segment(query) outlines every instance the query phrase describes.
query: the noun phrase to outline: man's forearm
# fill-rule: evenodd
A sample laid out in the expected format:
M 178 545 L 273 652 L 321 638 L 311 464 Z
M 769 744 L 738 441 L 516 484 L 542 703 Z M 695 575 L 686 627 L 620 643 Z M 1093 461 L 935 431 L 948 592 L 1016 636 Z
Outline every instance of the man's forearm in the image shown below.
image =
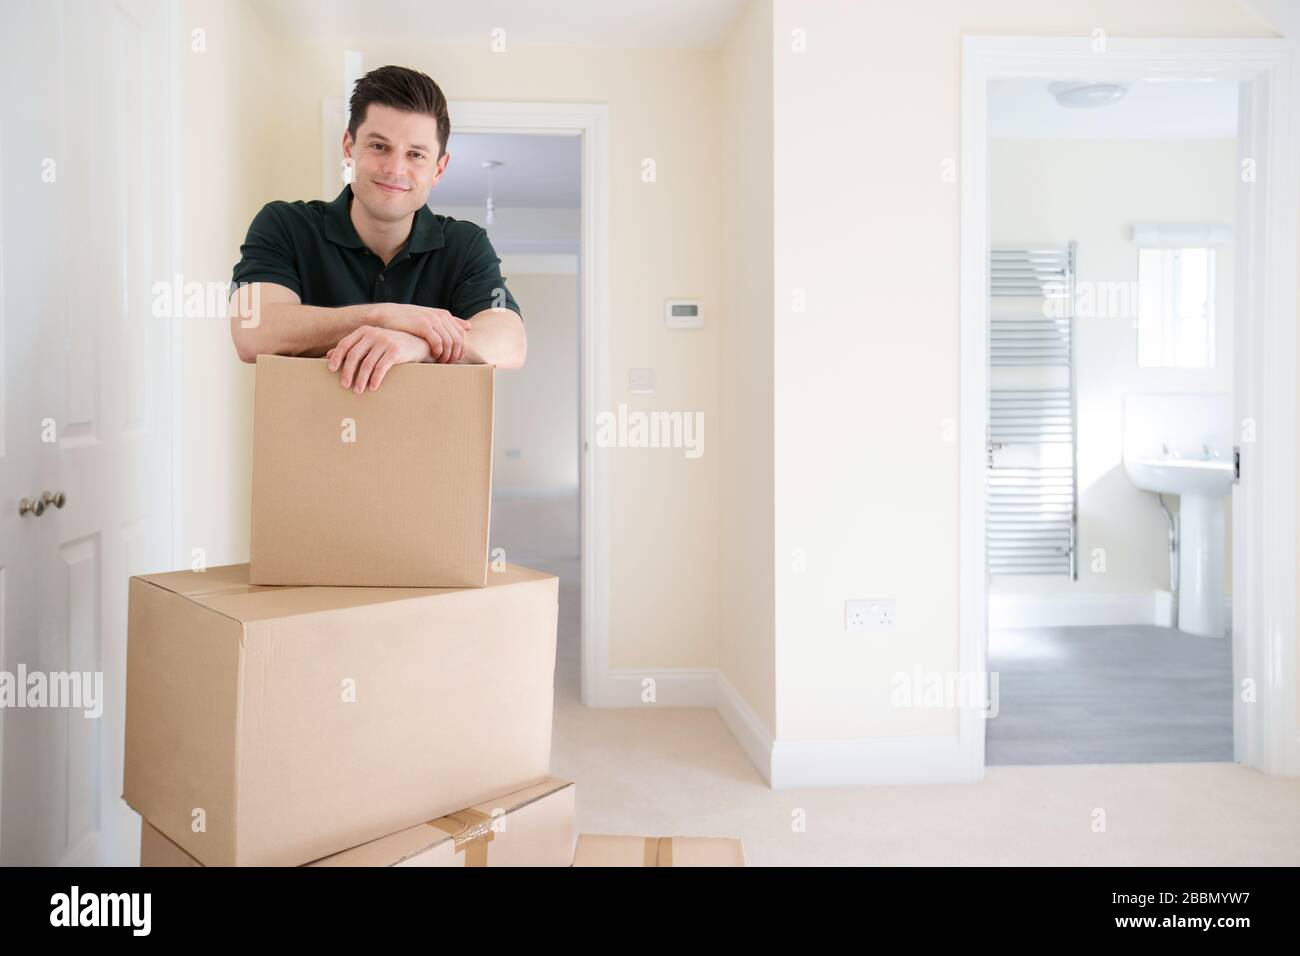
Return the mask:
M 526 338 L 521 318 L 516 312 L 506 309 L 489 309 L 478 312 L 470 319 L 471 327 L 465 334 L 466 349 L 463 361 L 471 363 L 492 364 L 504 369 L 522 368 L 526 357 Z
M 360 326 L 381 324 L 376 303 L 333 308 L 328 308 L 292 303 L 266 303 L 252 316 L 234 318 L 236 344 L 240 359 L 246 362 L 255 362 L 258 354 L 271 354 L 316 357 L 322 356 L 345 336 Z

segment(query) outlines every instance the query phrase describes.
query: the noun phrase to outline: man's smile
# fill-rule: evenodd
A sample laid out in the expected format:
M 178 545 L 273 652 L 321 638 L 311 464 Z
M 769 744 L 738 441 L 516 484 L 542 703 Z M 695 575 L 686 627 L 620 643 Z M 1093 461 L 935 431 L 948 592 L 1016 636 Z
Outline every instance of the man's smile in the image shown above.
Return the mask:
M 394 193 L 399 193 L 409 191 L 409 188 L 396 185 L 388 184 L 374 180 L 376 186 L 387 192 Z

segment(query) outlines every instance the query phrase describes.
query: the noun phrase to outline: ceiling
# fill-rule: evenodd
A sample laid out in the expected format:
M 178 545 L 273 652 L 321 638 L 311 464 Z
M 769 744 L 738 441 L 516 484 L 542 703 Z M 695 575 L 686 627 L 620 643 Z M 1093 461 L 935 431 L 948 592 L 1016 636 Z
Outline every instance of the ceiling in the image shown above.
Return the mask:
M 581 176 L 581 137 L 573 135 L 459 134 L 455 132 L 453 115 L 453 130 L 449 140 L 449 163 L 443 178 L 430 194 L 430 203 L 436 208 L 455 206 L 480 206 L 485 205 L 488 187 L 488 173 L 480 164 L 485 160 L 498 160 L 505 163 L 492 172 L 493 201 L 498 208 L 513 207 L 577 208 L 580 204 Z
M 633 48 L 714 49 L 722 45 L 747 0 L 566 0 L 549 3 L 532 3 L 515 0 L 457 0 L 365 0 L 264 0 L 255 5 L 282 34 L 304 40 L 344 40 L 353 44 L 365 39 L 396 39 L 444 43 L 476 42 L 486 45 L 494 28 L 505 28 L 507 44 Z
M 1145 80 L 1133 83 L 1123 99 L 1102 107 L 1080 109 L 1061 107 L 1049 92 L 1047 80 L 1001 79 L 989 82 L 989 133 L 995 138 L 1062 139 L 1234 139 L 1237 132 L 1237 83 L 1229 81 Z

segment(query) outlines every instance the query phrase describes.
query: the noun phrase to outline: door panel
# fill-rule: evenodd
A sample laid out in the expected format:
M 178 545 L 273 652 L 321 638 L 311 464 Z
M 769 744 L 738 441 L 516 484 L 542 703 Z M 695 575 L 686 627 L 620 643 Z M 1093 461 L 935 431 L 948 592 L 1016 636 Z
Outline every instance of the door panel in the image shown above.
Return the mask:
M 47 525 L 31 512 L 20 516 L 19 500 L 38 498 L 55 461 L 56 405 L 62 386 L 61 374 L 53 367 L 64 305 L 64 286 L 58 269 L 63 202 L 59 104 L 62 85 L 62 11 L 57 4 L 22 3 L 7 10 L 0 67 L 4 90 L 24 93 L 0 97 L 0 274 L 3 283 L 2 316 L 3 381 L 0 396 L 3 407 L 3 453 L 0 465 L 3 499 L 0 503 L 0 564 L 4 570 L 3 634 L 0 638 L 0 667 L 17 678 L 23 669 L 42 668 L 49 654 L 51 630 L 41 616 L 42 597 L 39 570 L 49 544 Z M 45 836 L 45 822 L 61 814 L 62 782 L 56 788 L 50 752 L 54 722 L 42 719 L 50 712 L 0 707 L 0 864 L 58 862 Z
M 6 421 L 28 461 L 24 471 L 6 466 L 5 494 L 62 495 L 62 508 L 51 504 L 39 518 L 2 518 L 6 542 L 0 556 L 10 591 L 20 579 L 24 596 L 5 610 L 4 665 L 67 674 L 67 681 L 89 680 L 78 706 L 12 711 L 3 735 L 9 750 L 0 757 L 0 863 L 133 863 L 138 851 L 139 818 L 120 800 L 125 703 L 126 585 L 130 574 L 168 568 L 171 533 L 171 319 L 152 315 L 153 286 L 171 282 L 169 222 L 169 8 L 162 0 L 64 0 L 17 5 L 4 41 L 6 79 L 26 92 L 3 105 L 4 128 L 33 129 L 32 141 L 10 149 L 3 161 L 39 171 L 42 157 L 55 159 L 56 179 L 34 189 L 35 174 L 18 190 L 4 183 L 0 216 L 8 275 L 22 278 L 5 289 L 5 357 Z M 43 441 L 33 423 L 54 423 L 53 441 Z M 91 705 L 103 709 L 99 717 L 82 716 Z

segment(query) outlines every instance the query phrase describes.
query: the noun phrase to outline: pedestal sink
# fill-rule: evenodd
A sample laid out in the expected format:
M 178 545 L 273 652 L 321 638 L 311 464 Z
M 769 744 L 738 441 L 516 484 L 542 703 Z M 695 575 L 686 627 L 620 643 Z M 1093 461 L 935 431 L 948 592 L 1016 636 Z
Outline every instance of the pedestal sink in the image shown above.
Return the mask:
M 1227 622 L 1223 592 L 1225 539 L 1224 499 L 1230 492 L 1234 479 L 1234 468 L 1230 463 L 1217 459 L 1165 458 L 1124 459 L 1125 470 L 1136 487 L 1143 490 L 1179 496 L 1179 566 L 1178 629 L 1194 635 L 1220 637 L 1225 635 Z

